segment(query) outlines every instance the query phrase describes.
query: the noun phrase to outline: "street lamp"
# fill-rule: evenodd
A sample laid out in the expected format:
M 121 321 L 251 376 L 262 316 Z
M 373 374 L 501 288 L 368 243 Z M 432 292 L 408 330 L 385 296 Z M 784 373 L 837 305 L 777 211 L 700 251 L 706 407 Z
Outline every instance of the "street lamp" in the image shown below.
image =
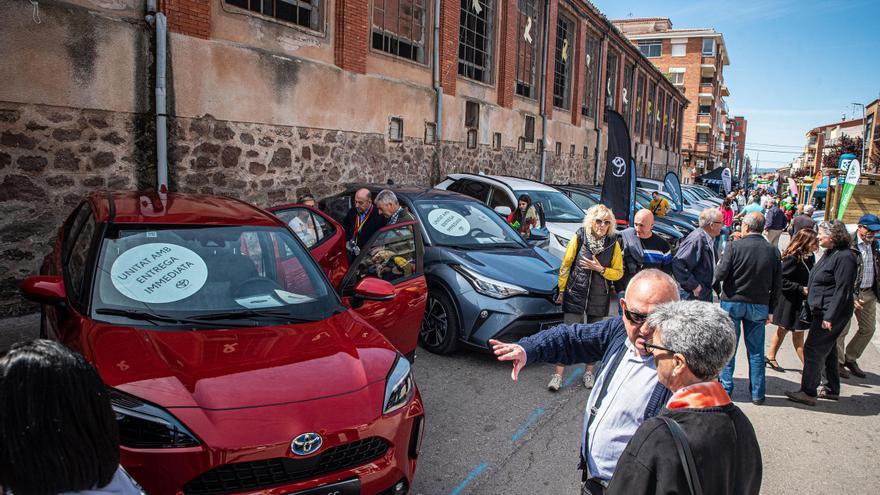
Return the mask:
M 865 105 L 861 103 L 852 103 L 852 105 L 857 106 L 861 106 L 863 113 L 863 128 L 865 129 L 863 132 L 862 148 L 861 159 L 860 163 L 864 170 L 865 164 L 865 145 L 867 137 L 866 132 L 867 134 L 866 110 Z

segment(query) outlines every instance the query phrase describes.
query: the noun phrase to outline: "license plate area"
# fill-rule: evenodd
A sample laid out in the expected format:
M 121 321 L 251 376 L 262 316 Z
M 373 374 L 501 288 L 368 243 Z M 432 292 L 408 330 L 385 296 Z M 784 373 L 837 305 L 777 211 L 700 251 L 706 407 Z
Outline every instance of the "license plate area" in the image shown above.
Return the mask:
M 357 478 L 324 486 L 287 494 L 288 495 L 361 495 L 360 484 L 360 480 Z

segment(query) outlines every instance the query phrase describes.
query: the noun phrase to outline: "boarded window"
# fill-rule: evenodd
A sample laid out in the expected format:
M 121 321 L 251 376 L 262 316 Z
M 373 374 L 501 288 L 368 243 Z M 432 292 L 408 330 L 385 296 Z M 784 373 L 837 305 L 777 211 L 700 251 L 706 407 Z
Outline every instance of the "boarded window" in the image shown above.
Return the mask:
M 535 138 L 535 118 L 532 116 L 525 116 L 524 137 L 525 141 L 529 143 L 534 142 Z
M 479 103 L 470 101 L 466 101 L 465 118 L 465 127 L 471 129 L 475 129 L 479 128 L 479 124 L 480 112 Z
M 515 90 L 518 95 L 533 99 L 537 98 L 538 85 L 537 78 L 537 72 L 540 46 L 543 40 L 543 35 L 541 31 L 543 24 L 542 10 L 538 0 L 518 0 L 517 35 L 517 48 Z
M 406 59 L 422 63 L 426 62 L 426 38 L 425 33 L 426 17 L 425 0 L 373 0 L 372 17 L 372 48 Z
M 591 117 L 595 117 L 597 104 L 596 100 L 599 83 L 599 75 L 601 63 L 599 59 L 599 50 L 600 42 L 599 38 L 594 35 L 588 33 L 585 45 L 584 56 L 584 63 L 586 72 L 584 98 L 581 111 L 584 116 Z
M 571 75 L 573 67 L 574 40 L 575 34 L 575 26 L 574 22 L 560 12 L 557 21 L 553 91 L 553 105 L 562 109 L 566 109 L 570 108 L 570 97 Z
M 323 31 L 323 26 L 321 21 L 323 5 L 320 0 L 225 0 L 227 4 L 242 8 L 317 31 Z
M 494 0 L 461 0 L 459 50 L 458 75 L 477 81 L 487 83 L 492 82 L 492 59 L 494 8 Z

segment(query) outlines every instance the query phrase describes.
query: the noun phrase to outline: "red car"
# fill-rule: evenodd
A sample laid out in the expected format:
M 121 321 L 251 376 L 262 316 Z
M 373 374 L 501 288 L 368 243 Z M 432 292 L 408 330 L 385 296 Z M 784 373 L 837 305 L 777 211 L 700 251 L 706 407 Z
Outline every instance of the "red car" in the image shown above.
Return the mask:
M 119 424 L 122 464 L 151 495 L 245 493 L 304 495 L 401 494 L 408 491 L 416 465 L 424 423 L 423 405 L 405 355 L 413 353 L 426 297 L 419 232 L 411 223 L 391 226 L 378 233 L 335 288 L 283 221 L 257 208 L 229 198 L 176 194 L 125 193 L 95 193 L 77 207 L 62 227 L 39 275 L 27 279 L 21 288 L 26 296 L 43 304 L 41 333 L 80 352 L 94 364 L 110 389 Z

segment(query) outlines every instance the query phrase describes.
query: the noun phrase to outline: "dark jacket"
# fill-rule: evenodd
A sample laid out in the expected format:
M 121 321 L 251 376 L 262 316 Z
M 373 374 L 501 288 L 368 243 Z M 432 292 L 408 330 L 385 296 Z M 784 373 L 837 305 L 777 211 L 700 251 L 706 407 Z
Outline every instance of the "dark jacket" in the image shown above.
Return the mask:
M 624 274 L 621 280 L 615 282 L 615 288 L 619 293 L 625 290 L 630 280 L 641 270 L 653 268 L 659 269 L 668 274 L 672 275 L 672 255 L 669 243 L 657 234 L 652 233 L 651 237 L 647 239 L 641 239 L 635 233 L 634 229 L 630 227 L 621 232 L 617 239 L 622 249 Z
M 752 233 L 735 242 L 728 244 L 715 271 L 714 284 L 720 291 L 720 300 L 727 301 L 766 305 L 772 314 L 778 299 L 781 286 L 781 263 L 779 251 L 758 233 Z
M 663 409 L 660 415 L 669 417 L 677 421 L 686 436 L 693 455 L 703 493 L 707 495 L 750 495 L 759 493 L 762 479 L 762 456 L 753 426 L 739 408 L 731 403 L 724 406 L 699 409 Z M 689 488 L 674 440 L 668 426 L 657 417 L 646 420 L 638 429 L 621 456 L 605 495 L 645 495 L 690 494 Z
M 880 241 L 874 240 L 871 245 L 873 254 L 874 278 L 872 285 L 872 290 L 876 297 L 880 298 Z M 861 252 L 858 247 L 858 232 L 852 237 L 854 237 L 852 245 L 853 249 L 859 256 L 857 257 L 858 265 L 858 271 L 856 279 L 856 283 L 860 288 L 864 269 L 864 260 L 862 259 Z
M 571 272 L 566 283 L 563 298 L 563 312 L 569 313 L 603 317 L 608 315 L 613 284 L 598 271 L 581 268 L 578 263 L 581 259 L 591 259 L 594 255 L 603 266 L 610 268 L 617 244 L 609 235 L 605 237 L 603 250 L 594 254 L 585 240 L 584 229 L 580 227 L 571 241 L 579 243 L 578 253 L 571 267 Z
M 809 326 L 800 321 L 801 309 L 806 298 L 803 292 L 808 283 L 810 270 L 815 264 L 815 256 L 811 254 L 805 259 L 795 256 L 789 256 L 782 259 L 781 268 L 781 287 L 780 296 L 773 313 L 773 323 L 781 327 L 792 330 L 805 330 Z
M 790 224 L 790 233 L 792 237 L 797 234 L 798 231 L 807 228 L 815 230 L 816 224 L 815 220 L 810 216 L 805 214 L 801 214 L 794 217 Z
M 707 234 L 703 228 L 697 228 L 688 235 L 681 243 L 673 261 L 673 276 L 682 289 L 692 294 L 698 285 L 702 287 L 699 300 L 712 302 L 712 285 L 714 273 L 714 240 Z
M 860 255 L 848 247 L 837 247 L 827 250 L 811 271 L 808 288 L 808 303 L 814 314 L 819 316 L 822 320 L 837 324 L 843 323 L 851 317 L 854 309 L 854 296 L 858 288 L 857 276 Z
M 356 243 L 359 248 L 363 247 L 373 234 L 385 226 L 386 222 L 379 212 L 377 208 L 373 206 L 357 234 Z M 355 236 L 356 220 L 359 214 L 355 208 L 351 208 L 346 215 L 343 224 L 347 240 L 351 240 Z
M 786 227 L 787 220 L 785 216 L 785 212 L 776 205 L 768 210 L 765 219 L 765 230 L 782 230 Z

